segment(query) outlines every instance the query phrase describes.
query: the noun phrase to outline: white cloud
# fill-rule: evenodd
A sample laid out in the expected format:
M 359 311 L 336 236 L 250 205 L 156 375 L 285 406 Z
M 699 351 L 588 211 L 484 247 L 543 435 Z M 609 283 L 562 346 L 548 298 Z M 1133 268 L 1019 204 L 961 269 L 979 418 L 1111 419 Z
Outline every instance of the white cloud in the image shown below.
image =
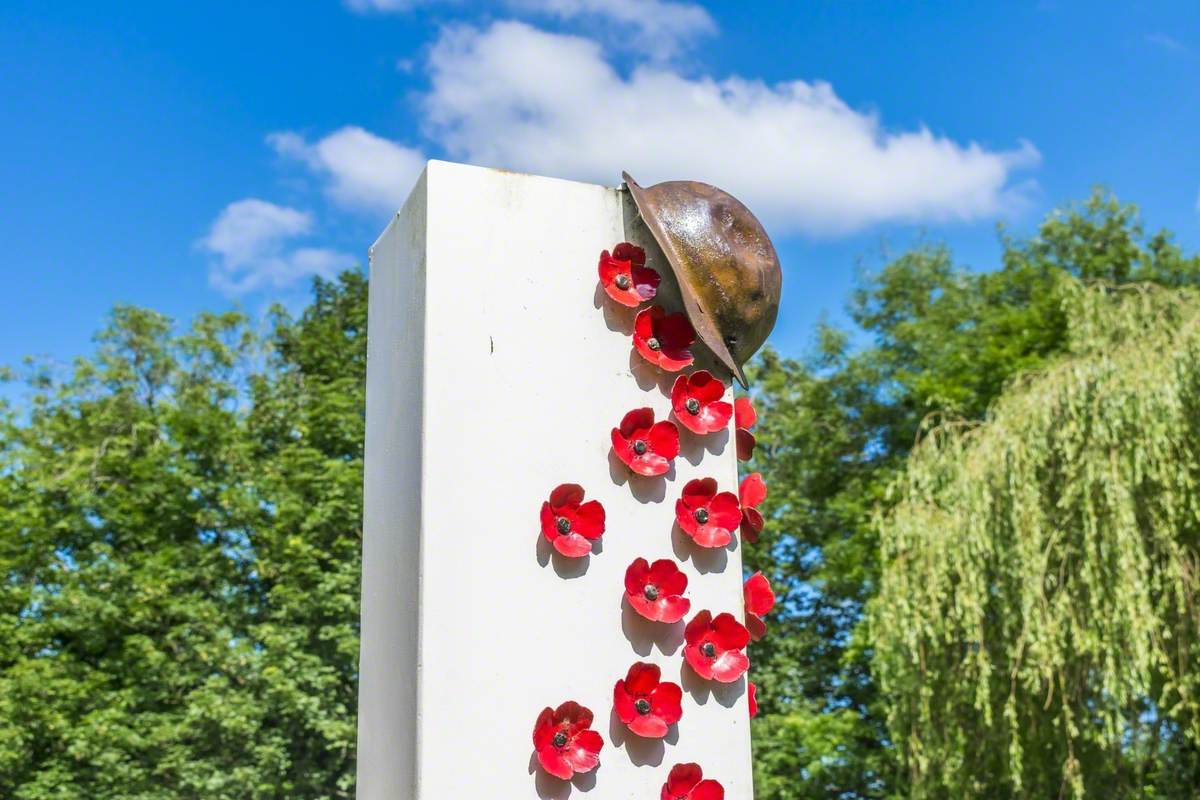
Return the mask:
M 334 201 L 344 206 L 374 211 L 392 212 L 399 208 L 424 167 L 425 158 L 420 151 L 380 137 L 355 126 L 346 126 L 310 144 L 299 134 L 292 132 L 273 133 L 266 139 L 279 155 L 299 160 L 327 181 L 327 190 Z
M 964 220 L 1003 214 L 1021 203 L 1028 186 L 1014 185 L 1014 173 L 1035 166 L 1040 160 L 1034 145 L 1024 142 L 1008 150 L 993 150 L 973 142 L 963 144 L 925 129 L 887 131 L 877 114 L 852 109 L 824 82 L 795 81 L 772 84 L 741 78 L 688 78 L 662 66 L 643 64 L 625 78 L 612 67 L 596 42 L 580 37 L 549 33 L 518 22 L 498 22 L 485 29 L 462 27 L 445 30 L 429 56 L 431 88 L 424 100 L 429 135 L 453 156 L 470 162 L 613 184 L 625 168 L 643 184 L 681 178 L 704 180 L 737 194 L 773 228 L 823 234 L 850 232 L 878 222 Z
M 1160 32 L 1155 32 L 1146 35 L 1145 40 L 1150 44 L 1172 54 L 1179 55 L 1186 55 L 1190 53 L 1190 48 L 1177 39 L 1167 34 Z
M 197 244 L 214 257 L 209 270 L 210 284 L 228 295 L 236 295 L 266 287 L 284 287 L 302 278 L 313 275 L 330 276 L 354 263 L 352 256 L 328 249 L 307 247 L 289 248 L 288 243 L 311 232 L 314 221 L 310 213 L 253 198 L 249 198 L 229 203 L 214 220 L 208 234 Z
M 427 0 L 344 0 L 347 8 L 358 13 L 383 12 L 393 12 L 406 11 L 417 5 L 421 4 Z
M 716 32 L 718 26 L 705 8 L 700 5 L 682 0 L 502 0 L 501 5 L 511 12 L 520 15 L 548 16 L 563 21 L 584 21 L 616 26 L 633 32 L 635 45 L 652 60 L 661 60 L 674 55 L 685 44 L 701 36 Z M 350 10 L 359 13 L 393 13 L 409 11 L 418 6 L 431 5 L 437 2 L 451 3 L 455 0 L 343 0 Z
M 600 20 L 633 29 L 643 52 L 658 58 L 671 56 L 679 46 L 700 36 L 717 32 L 716 23 L 704 8 L 696 4 L 671 0 L 508 0 L 508 6 L 514 10 L 549 15 L 563 20 L 586 19 Z

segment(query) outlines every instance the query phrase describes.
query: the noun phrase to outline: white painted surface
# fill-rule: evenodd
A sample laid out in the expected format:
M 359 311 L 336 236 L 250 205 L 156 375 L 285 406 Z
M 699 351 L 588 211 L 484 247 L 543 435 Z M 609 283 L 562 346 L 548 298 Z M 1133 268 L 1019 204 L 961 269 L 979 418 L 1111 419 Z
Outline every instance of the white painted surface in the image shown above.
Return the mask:
M 731 800 L 752 796 L 748 713 L 744 679 L 728 687 L 699 680 L 683 665 L 681 623 L 675 627 L 650 624 L 623 607 L 623 573 L 633 558 L 675 558 L 688 575 L 692 609 L 742 613 L 740 550 L 702 551 L 674 529 L 674 503 L 689 478 L 711 476 L 736 493 L 736 461 L 729 433 L 699 439 L 681 428 L 683 452 L 665 479 L 632 478 L 610 452 L 609 432 L 632 407 L 652 406 L 660 419 L 669 413 L 671 377 L 631 357 L 632 310 L 616 307 L 597 289 L 598 252 L 624 240 L 647 241 L 628 200 L 616 189 L 431 161 L 407 203 L 372 250 L 358 796 L 364 800 L 448 800 L 452 798 L 656 798 L 672 764 L 693 760 L 723 783 Z M 572 698 L 592 709 L 605 742 L 599 769 L 568 784 L 543 774 L 532 757 L 531 729 L 540 710 Z M 685 689 L 682 721 L 665 741 L 640 740 L 612 715 L 612 686 L 636 660 L 653 661 Z M 576 482 L 607 508 L 607 527 L 599 552 L 577 561 L 554 554 L 539 534 L 539 507 L 555 484 Z M 658 250 L 648 246 L 649 262 L 665 277 L 660 297 L 669 308 L 678 297 Z

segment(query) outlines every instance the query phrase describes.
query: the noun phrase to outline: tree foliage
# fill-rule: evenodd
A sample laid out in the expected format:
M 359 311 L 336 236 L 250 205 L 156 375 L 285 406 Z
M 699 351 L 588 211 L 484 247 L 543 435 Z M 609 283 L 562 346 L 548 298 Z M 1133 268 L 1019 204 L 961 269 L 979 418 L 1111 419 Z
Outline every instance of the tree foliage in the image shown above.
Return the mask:
M 93 358 L 78 360 L 66 376 L 34 368 L 27 407 L 6 411 L 0 429 L 0 797 L 28 800 L 48 798 L 332 798 L 352 796 L 365 324 L 365 281 L 349 273 L 336 284 L 318 283 L 315 301 L 297 322 L 278 312 L 264 341 L 237 314 L 203 315 L 183 333 L 160 315 L 136 308 L 117 308 Z
M 1200 306 L 1200 293 L 1193 291 L 1083 289 L 1072 282 L 1065 293 L 1068 355 L 1006 390 L 979 427 L 947 422 L 931 429 L 911 455 L 895 489 L 899 501 L 879 522 L 884 567 L 870 618 L 876 668 L 892 734 L 916 797 L 1076 797 L 1182 796 L 1200 786 Z
M 874 645 L 862 618 L 865 605 L 878 591 L 880 571 L 876 510 L 889 504 L 888 488 L 901 472 L 927 414 L 978 421 L 1015 375 L 1042 368 L 1069 351 L 1071 332 L 1061 293 L 1064 277 L 1118 284 L 1142 281 L 1173 287 L 1200 283 L 1200 257 L 1183 253 L 1167 233 L 1145 234 L 1136 209 L 1098 192 L 1083 204 L 1051 213 L 1030 240 L 1002 237 L 1003 251 L 998 268 L 981 272 L 956 263 L 948 248 L 931 244 L 901 254 L 863 281 L 848 309 L 859 330 L 820 329 L 813 353 L 805 359 L 784 358 L 769 350 L 758 361 L 753 377 L 760 409 L 759 448 L 749 469 L 762 471 L 771 490 L 764 508 L 770 523 L 759 547 L 746 549 L 747 564 L 768 574 L 784 599 L 768 638 L 752 647 L 754 680 L 760 684 L 761 717 L 755 721 L 756 787 L 760 800 L 803 798 L 870 798 L 908 795 L 908 775 L 897 759 L 871 660 Z

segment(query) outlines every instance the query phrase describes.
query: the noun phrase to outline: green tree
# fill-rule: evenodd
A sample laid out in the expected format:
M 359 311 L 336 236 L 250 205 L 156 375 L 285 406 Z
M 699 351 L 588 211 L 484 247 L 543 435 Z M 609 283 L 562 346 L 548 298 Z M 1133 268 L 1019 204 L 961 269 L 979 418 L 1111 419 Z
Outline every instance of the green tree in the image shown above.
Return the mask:
M 956 263 L 947 248 L 930 244 L 900 255 L 866 280 L 851 299 L 850 312 L 858 333 L 821 328 L 813 356 L 797 361 L 766 351 L 752 373 L 760 409 L 759 448 L 749 469 L 762 471 L 771 490 L 764 508 L 770 522 L 760 545 L 745 552 L 749 568 L 763 570 L 777 586 L 782 601 L 767 639 L 753 646 L 752 657 L 762 712 L 755 722 L 756 786 L 760 800 L 907 796 L 908 773 L 900 768 L 871 666 L 872 640 L 863 621 L 864 606 L 879 590 L 879 540 L 872 520 L 914 444 L 924 418 L 933 413 L 977 421 L 1015 375 L 1042 367 L 1068 350 L 1069 328 L 1061 297 L 1062 277 L 1113 282 L 1149 281 L 1172 287 L 1200 283 L 1200 257 L 1183 253 L 1167 233 L 1145 234 L 1136 209 L 1098 191 L 1086 203 L 1050 214 L 1032 239 L 1004 237 L 1001 264 L 993 271 L 974 271 Z
M 1200 292 L 1193 290 L 1083 288 L 1066 281 L 1068 354 L 1006 389 L 979 426 L 950 421 L 931 429 L 914 451 L 894 488 L 899 501 L 879 522 L 884 560 L 879 593 L 870 604 L 874 662 L 891 731 L 915 798 L 1192 797 L 1200 783 L 1200 614 Z
M 317 282 L 315 302 L 297 322 L 277 312 L 266 340 L 256 338 L 238 314 L 203 315 L 184 333 L 159 314 L 133 308 L 116 308 L 92 358 L 78 360 L 65 377 L 37 367 L 31 371 L 29 403 L 0 420 L 0 797 L 32 800 L 46 798 L 331 798 L 352 796 L 366 282 L 351 272 L 334 284 Z

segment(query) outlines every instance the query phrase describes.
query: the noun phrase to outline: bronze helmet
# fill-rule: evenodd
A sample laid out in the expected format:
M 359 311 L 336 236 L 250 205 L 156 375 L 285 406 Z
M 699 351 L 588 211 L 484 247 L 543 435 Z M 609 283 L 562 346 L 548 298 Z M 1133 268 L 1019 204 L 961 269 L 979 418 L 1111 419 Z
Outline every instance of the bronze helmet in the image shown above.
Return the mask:
M 670 181 L 643 188 L 625 172 L 622 176 L 646 225 L 665 254 L 680 287 L 686 313 L 701 340 L 730 371 L 744 388 L 748 386 L 742 367 L 756 353 L 775 325 L 781 291 L 781 267 L 775 250 L 762 225 L 744 204 L 719 188 L 695 181 Z

